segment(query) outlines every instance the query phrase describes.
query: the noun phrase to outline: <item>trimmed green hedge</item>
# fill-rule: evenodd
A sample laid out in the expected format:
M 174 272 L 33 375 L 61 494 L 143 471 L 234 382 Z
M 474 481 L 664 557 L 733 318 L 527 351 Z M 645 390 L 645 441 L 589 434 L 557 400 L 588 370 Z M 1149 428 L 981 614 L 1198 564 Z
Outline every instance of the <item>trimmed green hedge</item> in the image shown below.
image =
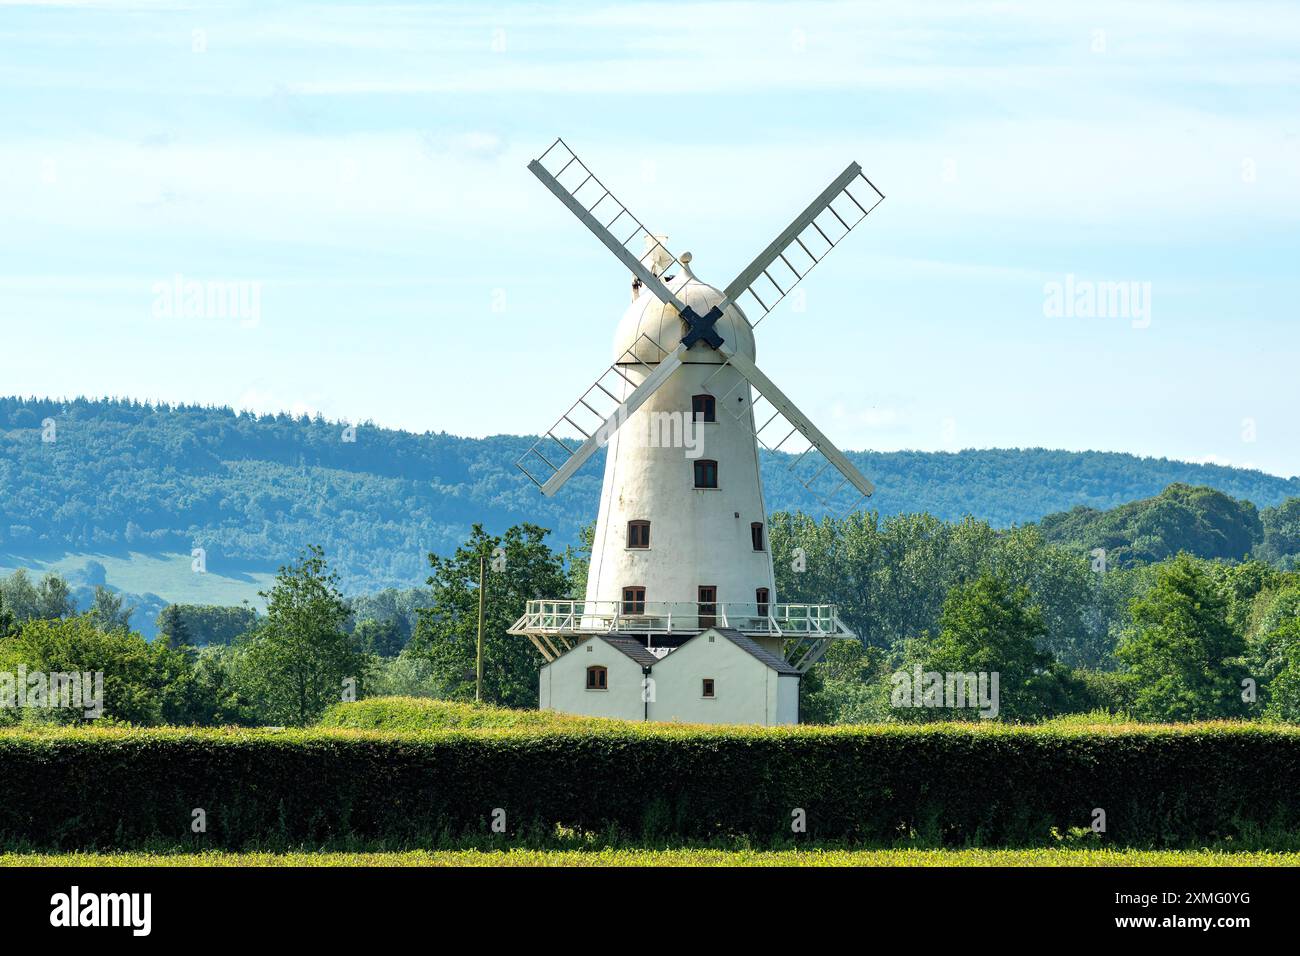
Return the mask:
M 506 809 L 507 839 L 554 832 L 556 825 L 638 839 L 677 841 L 719 839 L 822 841 L 877 844 L 916 839 L 937 843 L 1031 844 L 1092 822 L 1094 807 L 1107 811 L 1106 841 L 1141 846 L 1191 846 L 1234 840 L 1277 848 L 1300 832 L 1300 731 L 1255 725 L 1208 724 L 1177 727 L 1014 728 L 979 725 L 782 729 L 635 727 L 599 732 L 493 730 L 391 734 L 349 730 L 261 731 L 116 730 L 12 731 L 0 734 L 0 844 L 10 848 L 97 848 L 171 845 L 236 848 L 335 844 L 401 846 L 489 836 L 492 808 Z M 791 835 L 792 809 L 806 811 L 807 833 Z M 191 834 L 193 809 L 206 810 L 207 834 Z
M 392 696 L 366 699 L 357 702 L 335 704 L 327 710 L 318 723 L 323 727 L 394 731 L 447 730 L 452 729 L 542 729 L 547 728 L 604 730 L 627 725 L 626 721 L 566 714 L 549 711 L 514 709 L 484 704 L 423 698 Z

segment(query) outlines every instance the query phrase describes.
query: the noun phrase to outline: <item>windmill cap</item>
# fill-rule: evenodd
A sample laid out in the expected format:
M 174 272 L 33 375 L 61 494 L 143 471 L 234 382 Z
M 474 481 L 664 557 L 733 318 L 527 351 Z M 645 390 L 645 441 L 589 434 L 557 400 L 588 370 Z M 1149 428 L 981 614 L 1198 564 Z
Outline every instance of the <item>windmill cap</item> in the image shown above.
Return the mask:
M 685 330 L 676 308 L 664 305 L 650 290 L 643 290 L 631 304 L 619 322 L 614 341 L 614 361 L 625 364 L 658 364 L 664 353 L 676 350 Z M 697 279 L 686 266 L 690 259 L 688 252 L 677 259 L 682 265 L 667 283 L 669 288 L 683 303 L 702 316 L 724 301 L 724 295 L 720 290 Z M 732 348 L 751 359 L 755 360 L 755 344 L 752 330 L 742 311 L 733 304 L 728 304 L 714 327 Z M 723 355 L 703 342 L 696 342 L 683 359 L 689 363 L 723 364 Z M 645 336 L 658 344 L 663 352 L 646 341 Z

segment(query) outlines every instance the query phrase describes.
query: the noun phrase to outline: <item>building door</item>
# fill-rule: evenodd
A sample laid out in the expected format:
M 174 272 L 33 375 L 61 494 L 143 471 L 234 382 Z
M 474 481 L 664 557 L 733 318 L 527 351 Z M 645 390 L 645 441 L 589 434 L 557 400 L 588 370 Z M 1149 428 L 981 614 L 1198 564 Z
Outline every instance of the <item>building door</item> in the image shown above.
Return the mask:
M 717 604 L 717 586 L 698 586 L 698 612 L 699 626 L 704 629 L 716 626 Z

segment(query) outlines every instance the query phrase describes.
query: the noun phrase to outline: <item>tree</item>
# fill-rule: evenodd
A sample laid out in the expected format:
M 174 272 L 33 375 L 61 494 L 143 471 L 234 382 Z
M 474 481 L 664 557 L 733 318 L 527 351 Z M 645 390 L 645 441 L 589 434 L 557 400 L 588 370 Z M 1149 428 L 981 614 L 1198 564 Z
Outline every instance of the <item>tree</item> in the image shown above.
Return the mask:
M 434 680 L 454 699 L 474 699 L 477 631 L 479 558 L 487 559 L 484 625 L 484 699 L 494 703 L 516 707 L 536 707 L 538 702 L 538 655 L 528 640 L 505 633 L 519 617 L 529 599 L 562 596 L 569 590 L 562 560 L 543 542 L 548 530 L 529 523 L 512 527 L 502 537 L 490 536 L 476 523 L 469 539 L 448 558 L 430 554 L 432 607 L 421 611 L 410 652 L 430 660 Z
M 178 649 L 192 644 L 188 627 L 178 605 L 170 604 L 160 612 L 155 622 L 159 637 L 163 639 L 163 644 L 172 649 Z
M 1264 509 L 1260 514 L 1263 530 L 1262 540 L 1256 549 L 1262 559 L 1281 567 L 1290 567 L 1300 562 L 1300 497 L 1293 497 L 1272 508 Z
M 15 632 L 17 625 L 17 620 L 5 605 L 3 590 L 0 590 L 0 640 Z
M 37 592 L 37 616 L 46 619 L 57 619 L 70 617 L 76 614 L 76 605 L 71 594 L 71 588 L 65 579 L 55 573 L 48 573 L 43 576 Z
M 356 626 L 354 634 L 357 644 L 367 652 L 383 658 L 394 658 L 400 653 L 408 638 L 404 628 L 397 620 L 389 619 L 378 620 L 374 619 L 367 619 L 359 622 Z
M 906 656 L 924 672 L 947 674 L 986 674 L 998 676 L 997 716 L 1012 719 L 1034 719 L 1070 711 L 1080 692 L 1065 670 L 1038 646 L 1047 631 L 1041 609 L 1032 602 L 1028 587 L 1013 587 L 1000 577 L 986 574 L 969 583 L 957 586 L 949 592 L 940 615 L 938 637 L 912 641 Z M 963 714 L 921 712 L 902 716 L 950 718 L 975 715 L 973 710 Z
M 33 619 L 23 623 L 18 633 L 0 641 L 0 671 L 16 671 L 21 664 L 30 673 L 39 671 L 45 674 L 102 673 L 103 716 L 137 724 L 156 724 L 162 721 L 159 691 L 163 683 L 152 648 L 139 634 L 123 631 L 105 632 L 90 614 L 64 619 Z M 81 723 L 88 720 L 82 707 L 44 709 L 30 713 L 35 718 L 61 723 Z
M 1135 712 L 1140 717 L 1164 721 L 1208 719 L 1241 716 L 1244 712 L 1241 682 L 1247 673 L 1241 659 L 1247 649 L 1243 637 L 1234 631 L 1229 620 L 1229 603 L 1202 562 L 1185 553 L 1157 568 L 1155 584 L 1147 594 L 1131 603 L 1131 628 L 1116 653 L 1136 679 Z
M 303 726 L 319 717 L 326 707 L 341 700 L 348 680 L 359 698 L 371 663 L 347 629 L 350 611 L 337 585 L 337 576 L 329 570 L 321 546 L 309 545 L 292 564 L 281 567 L 271 591 L 260 593 L 267 601 L 267 616 L 245 641 L 236 666 L 243 687 L 271 721 Z
M 25 569 L 19 568 L 0 583 L 0 592 L 6 605 L 17 622 L 22 622 L 40 616 L 40 600 L 38 592 Z
M 132 606 L 126 606 L 122 595 L 114 593 L 102 585 L 96 585 L 92 605 L 89 613 L 98 625 L 105 630 L 129 630 L 129 621 L 136 608 Z
M 1275 719 L 1300 723 L 1300 618 L 1291 618 L 1278 627 L 1273 639 L 1281 649 L 1282 666 L 1274 678 L 1270 680 L 1266 688 L 1265 716 Z

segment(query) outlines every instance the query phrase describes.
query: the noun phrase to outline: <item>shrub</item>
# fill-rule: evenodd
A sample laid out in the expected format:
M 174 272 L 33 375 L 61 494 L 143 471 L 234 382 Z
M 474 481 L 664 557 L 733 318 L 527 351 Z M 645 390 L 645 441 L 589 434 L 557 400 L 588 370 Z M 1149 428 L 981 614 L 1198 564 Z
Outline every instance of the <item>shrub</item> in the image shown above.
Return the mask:
M 1300 828 L 1300 730 L 1222 723 L 1178 726 L 1011 727 L 956 725 L 833 728 L 615 727 L 604 730 L 517 729 L 426 731 L 402 734 L 349 730 L 58 729 L 0 732 L 0 841 L 11 847 L 90 848 L 184 845 L 211 848 L 351 845 L 413 846 L 469 837 L 487 841 L 493 808 L 506 810 L 506 842 L 562 828 L 661 840 L 831 841 L 847 843 L 1035 844 L 1091 824 L 1095 807 L 1107 811 L 1105 842 L 1141 846 L 1195 846 L 1228 841 L 1281 848 Z M 806 811 L 807 833 L 791 836 L 794 809 Z M 195 807 L 206 811 L 207 833 L 190 832 Z
M 621 726 L 626 722 L 600 718 L 591 718 L 545 711 L 503 708 L 485 704 L 409 697 L 377 697 L 350 703 L 337 704 L 328 709 L 320 721 L 322 727 L 396 731 L 515 728 L 520 729 L 557 727 L 573 729 Z

